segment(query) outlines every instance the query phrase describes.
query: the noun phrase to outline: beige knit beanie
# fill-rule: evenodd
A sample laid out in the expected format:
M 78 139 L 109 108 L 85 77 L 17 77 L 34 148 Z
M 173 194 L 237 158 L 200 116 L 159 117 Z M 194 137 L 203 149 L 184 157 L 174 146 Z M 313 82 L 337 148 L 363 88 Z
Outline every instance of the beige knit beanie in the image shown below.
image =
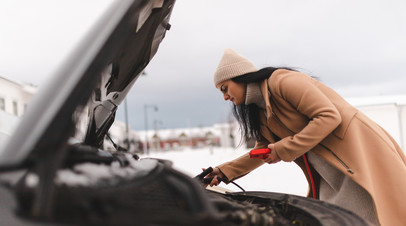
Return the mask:
M 257 71 L 256 67 L 246 58 L 243 56 L 228 48 L 229 49 L 225 49 L 223 55 L 221 59 L 214 75 L 214 85 L 216 86 L 220 83 L 229 79 L 231 79 L 240 75 L 248 73 Z

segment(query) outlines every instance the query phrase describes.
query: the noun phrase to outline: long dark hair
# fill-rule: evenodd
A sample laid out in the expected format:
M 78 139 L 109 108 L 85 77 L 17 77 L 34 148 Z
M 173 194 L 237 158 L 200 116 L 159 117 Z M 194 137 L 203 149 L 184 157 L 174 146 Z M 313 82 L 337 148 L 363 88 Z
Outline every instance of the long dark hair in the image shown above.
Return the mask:
M 255 104 L 248 104 L 248 106 L 244 103 L 238 106 L 234 105 L 232 110 L 234 116 L 237 120 L 240 126 L 241 132 L 242 137 L 245 142 L 247 142 L 252 139 L 256 140 L 260 138 L 261 134 L 260 127 L 260 121 L 259 114 L 260 108 Z M 239 83 L 246 83 L 244 84 L 255 82 L 259 83 L 263 81 L 264 79 L 268 79 L 272 74 L 275 70 L 280 69 L 294 70 L 294 69 L 283 67 L 267 67 L 259 70 L 259 71 L 248 73 L 232 78 L 232 81 Z

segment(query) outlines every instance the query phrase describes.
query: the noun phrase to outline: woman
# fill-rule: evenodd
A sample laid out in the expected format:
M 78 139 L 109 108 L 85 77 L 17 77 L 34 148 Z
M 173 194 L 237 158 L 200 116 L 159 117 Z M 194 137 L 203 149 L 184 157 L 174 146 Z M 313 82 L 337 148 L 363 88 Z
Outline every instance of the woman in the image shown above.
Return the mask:
M 221 177 L 227 183 L 245 175 L 264 163 L 274 164 L 282 160 L 288 162 L 293 161 L 301 167 L 309 183 L 309 192 L 308 196 L 332 203 L 355 212 L 372 224 L 391 225 L 406 225 L 406 158 L 400 147 L 387 132 L 347 102 L 334 91 L 317 80 L 307 75 L 290 69 L 268 68 L 257 70 L 253 64 L 244 57 L 230 49 L 226 49 L 214 75 L 215 86 L 222 92 L 224 99 L 234 102 L 234 114 L 239 122 L 245 140 L 256 139 L 255 149 L 268 147 L 271 151 L 269 157 L 263 160 L 250 158 L 248 153 L 234 160 L 215 167 L 213 172 L 208 177 L 214 177 L 210 185 L 218 185 L 217 177 Z

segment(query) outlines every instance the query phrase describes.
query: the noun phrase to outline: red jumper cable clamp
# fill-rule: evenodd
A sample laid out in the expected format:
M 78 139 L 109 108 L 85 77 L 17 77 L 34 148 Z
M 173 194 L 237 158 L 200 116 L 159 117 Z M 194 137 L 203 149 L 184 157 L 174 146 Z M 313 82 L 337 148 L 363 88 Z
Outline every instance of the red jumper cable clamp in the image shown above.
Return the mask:
M 272 152 L 271 151 L 269 148 L 264 148 L 262 149 L 257 149 L 251 150 L 249 154 L 250 158 L 265 159 L 270 155 L 268 154 Z

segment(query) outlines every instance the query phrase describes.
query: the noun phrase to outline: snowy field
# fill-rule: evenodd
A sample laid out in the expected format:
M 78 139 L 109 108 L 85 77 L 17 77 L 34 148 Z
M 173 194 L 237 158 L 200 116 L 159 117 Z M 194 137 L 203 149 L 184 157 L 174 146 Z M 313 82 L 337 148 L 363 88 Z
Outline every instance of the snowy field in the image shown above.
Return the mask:
M 266 163 L 249 174 L 235 181 L 239 185 L 247 191 L 263 191 L 278 192 L 299 195 L 304 197 L 307 193 L 307 182 L 300 168 L 294 162 L 288 163 L 280 161 L 279 163 L 270 165 Z M 150 157 L 171 160 L 174 168 L 192 177 L 193 177 L 200 173 L 202 168 L 213 167 L 238 157 L 249 150 L 241 148 L 237 149 L 227 148 L 214 148 L 212 149 L 206 148 L 204 149 L 189 149 L 172 151 L 158 152 L 153 152 L 148 155 L 141 155 L 140 158 Z M 218 186 L 224 188 L 234 191 L 241 191 L 240 189 L 231 183 L 227 185 L 222 183 Z

